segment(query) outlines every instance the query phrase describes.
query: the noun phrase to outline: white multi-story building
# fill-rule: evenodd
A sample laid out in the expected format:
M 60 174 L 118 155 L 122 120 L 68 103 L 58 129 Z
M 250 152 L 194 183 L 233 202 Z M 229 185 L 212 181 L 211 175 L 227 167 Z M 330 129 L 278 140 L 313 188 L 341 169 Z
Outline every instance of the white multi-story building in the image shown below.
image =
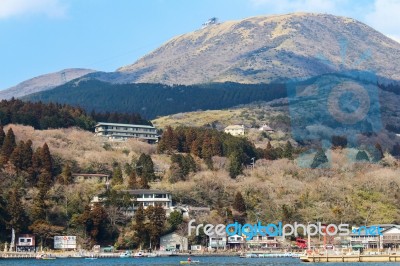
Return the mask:
M 149 142 L 156 142 L 158 139 L 157 131 L 155 127 L 146 125 L 124 124 L 99 122 L 95 127 L 95 135 L 98 136 L 106 137 L 111 140 L 125 140 L 129 138 L 134 138 L 147 140 Z

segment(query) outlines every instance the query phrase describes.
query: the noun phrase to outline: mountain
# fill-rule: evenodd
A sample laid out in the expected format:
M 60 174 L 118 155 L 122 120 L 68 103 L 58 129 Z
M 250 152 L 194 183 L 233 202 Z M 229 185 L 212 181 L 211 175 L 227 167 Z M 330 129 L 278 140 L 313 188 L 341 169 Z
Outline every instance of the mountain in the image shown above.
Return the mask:
M 242 83 L 257 83 L 273 81 L 280 78 L 307 77 L 314 76 L 339 70 L 355 69 L 360 70 L 373 69 L 379 76 L 392 80 L 400 80 L 400 44 L 366 25 L 353 19 L 325 14 L 303 13 L 294 13 L 285 15 L 259 16 L 236 21 L 229 21 L 211 25 L 195 31 L 175 37 L 154 51 L 148 54 L 133 64 L 121 67 L 118 72 L 130 75 L 133 82 L 176 84 L 190 84 L 228 81 Z
M 95 70 L 75 68 L 70 69 L 65 69 L 58 72 L 43 75 L 24 81 L 13 87 L 0 91 L 0 99 L 9 99 L 13 97 L 16 98 L 26 95 L 42 91 L 48 90 L 60 85 L 64 84 L 69 81 L 83 76 L 90 73 L 94 72 Z

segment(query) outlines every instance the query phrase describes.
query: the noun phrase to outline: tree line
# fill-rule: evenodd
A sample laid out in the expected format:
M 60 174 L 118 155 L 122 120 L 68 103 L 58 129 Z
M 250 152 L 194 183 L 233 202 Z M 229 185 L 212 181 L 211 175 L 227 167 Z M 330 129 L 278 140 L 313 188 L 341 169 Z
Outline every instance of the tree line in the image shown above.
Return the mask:
M 36 102 L 28 102 L 12 98 L 14 99 L 0 101 L 0 124 L 5 125 L 12 123 L 32 126 L 36 129 L 63 128 L 74 127 L 79 127 L 85 130 L 93 131 L 96 122 L 127 123 L 151 125 L 151 122 L 144 119 L 138 114 L 134 113 L 103 112 L 97 112 L 93 111 L 89 114 L 82 108 L 65 104 Z

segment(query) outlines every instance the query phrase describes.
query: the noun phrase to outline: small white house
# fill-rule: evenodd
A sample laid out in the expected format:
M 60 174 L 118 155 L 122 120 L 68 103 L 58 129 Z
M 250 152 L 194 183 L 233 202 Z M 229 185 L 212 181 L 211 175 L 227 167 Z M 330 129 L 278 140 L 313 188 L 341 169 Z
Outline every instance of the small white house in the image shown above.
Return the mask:
M 160 250 L 167 251 L 188 251 L 188 238 L 177 233 L 173 232 L 171 233 L 160 237 Z
M 269 132 L 274 132 L 274 131 L 271 127 L 266 124 L 263 124 L 259 129 L 260 131 Z
M 245 126 L 243 125 L 228 125 L 224 130 L 224 132 L 230 134 L 234 136 L 241 136 L 245 135 Z

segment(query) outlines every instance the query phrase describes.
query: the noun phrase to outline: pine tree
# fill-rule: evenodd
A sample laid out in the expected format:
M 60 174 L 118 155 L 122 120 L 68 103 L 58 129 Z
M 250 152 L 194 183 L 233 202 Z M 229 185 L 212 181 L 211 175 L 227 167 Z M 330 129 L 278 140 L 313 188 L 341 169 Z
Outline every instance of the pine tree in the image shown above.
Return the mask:
M 23 166 L 23 159 L 22 154 L 25 148 L 25 143 L 22 141 L 21 140 L 18 144 L 18 145 L 13 151 L 10 157 L 10 161 L 18 170 L 22 170 Z
M 131 228 L 135 231 L 134 236 L 134 241 L 140 245 L 138 246 L 142 246 L 146 241 L 147 235 L 148 233 L 145 226 L 145 219 L 146 219 L 143 207 L 144 206 L 140 205 L 139 206 L 135 213 L 134 220 L 134 224 Z
M 113 172 L 112 179 L 111 183 L 113 186 L 118 185 L 123 183 L 123 179 L 121 167 L 118 165 L 114 168 Z
M 233 152 L 229 158 L 230 162 L 229 167 L 229 174 L 231 178 L 235 178 L 240 174 L 242 173 L 242 166 L 240 156 L 241 155 L 237 152 Z
M 159 244 L 159 238 L 163 232 L 166 219 L 166 214 L 164 209 L 160 206 L 149 206 L 145 211 L 146 216 L 149 222 L 146 227 L 149 233 L 152 244 L 154 242 L 156 246 L 158 242 Z
M 311 168 L 315 169 L 316 168 L 329 161 L 326 155 L 322 149 L 319 149 L 315 155 L 315 156 L 311 165 Z
M 71 169 L 69 164 L 67 163 L 63 166 L 61 176 L 63 184 L 68 185 L 73 183 L 73 179 Z
M 47 143 L 44 143 L 44 144 L 41 150 L 41 159 L 42 171 L 46 171 L 51 174 L 53 173 L 53 167 L 52 158 Z
M 364 151 L 358 151 L 358 152 L 356 156 L 356 160 L 359 161 L 369 161 L 369 157 L 367 153 Z
M 33 154 L 32 147 L 32 141 L 30 140 L 28 140 L 25 144 L 22 150 L 22 159 L 21 157 L 22 163 L 22 169 L 24 170 L 28 170 L 32 165 L 32 158 Z
M 289 142 L 291 141 L 287 141 L 284 149 L 283 155 L 286 159 L 287 158 L 291 160 L 293 159 L 293 147 L 291 143 Z
M 379 143 L 376 143 L 375 146 L 375 151 L 373 153 L 374 161 L 379 161 L 383 159 L 384 157 L 384 155 L 382 147 Z
M 240 213 L 246 213 L 246 205 L 243 197 L 241 193 L 239 192 L 237 192 L 235 196 L 233 204 L 233 208 Z
M 16 146 L 15 136 L 13 131 L 11 127 L 8 131 L 3 143 L 1 150 L 1 163 L 3 164 L 7 163 L 7 162 L 13 151 Z
M 130 176 L 129 174 L 128 184 L 128 188 L 131 189 L 136 189 L 138 188 L 138 184 L 136 176 L 136 172 L 135 171 L 131 171 Z
M 156 177 L 154 173 L 154 164 L 151 158 L 151 156 L 143 153 L 140 156 L 136 165 L 136 171 L 138 175 L 142 180 L 143 178 L 147 180 L 146 182 L 152 181 L 155 180 Z
M 10 191 L 8 195 L 7 204 L 7 212 L 9 216 L 9 219 L 8 224 L 10 228 L 14 228 L 17 233 L 19 233 L 23 232 L 23 230 L 27 228 L 28 220 L 27 216 L 21 202 L 22 194 L 19 188 L 20 187 L 14 186 Z

